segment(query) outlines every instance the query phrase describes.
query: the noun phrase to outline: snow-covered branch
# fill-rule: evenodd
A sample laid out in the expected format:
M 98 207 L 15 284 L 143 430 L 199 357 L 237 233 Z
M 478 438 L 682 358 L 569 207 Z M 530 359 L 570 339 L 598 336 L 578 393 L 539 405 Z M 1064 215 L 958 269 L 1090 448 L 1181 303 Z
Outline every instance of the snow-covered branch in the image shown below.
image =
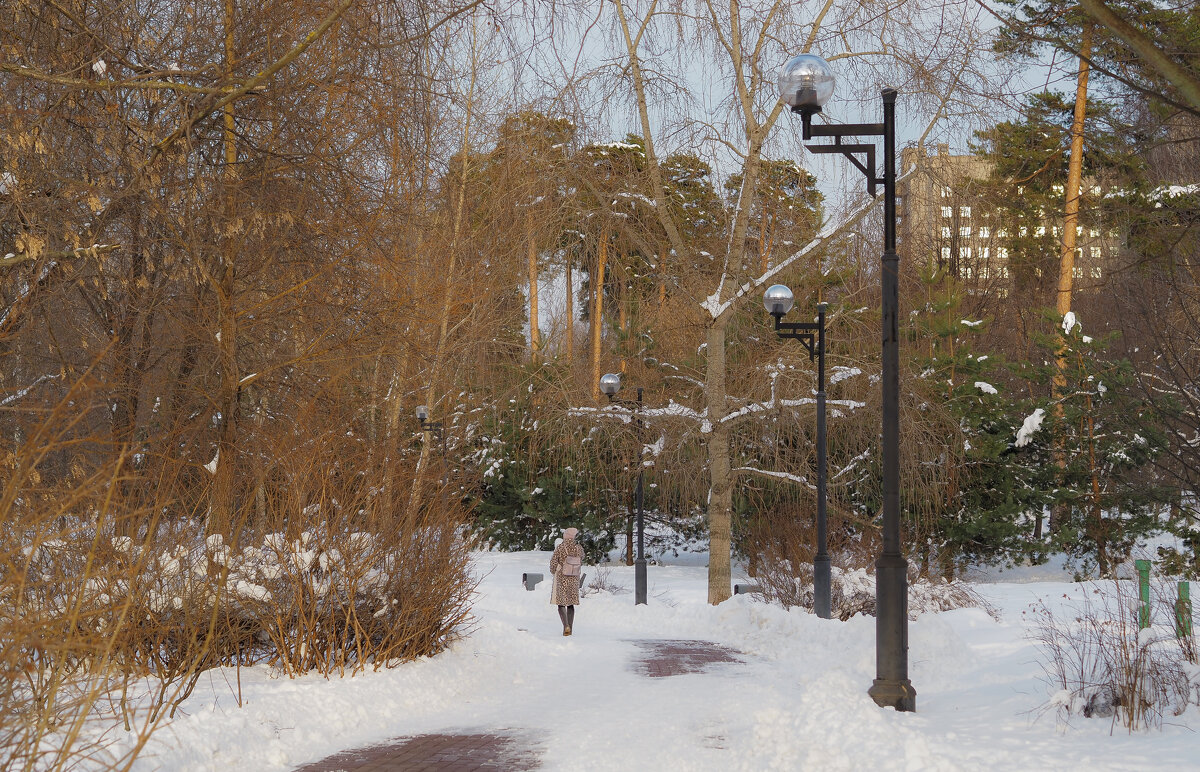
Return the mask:
M 816 397 L 786 400 L 773 399 L 768 402 L 760 402 L 747 404 L 738 410 L 730 413 L 719 420 L 721 424 L 732 424 L 744 419 L 749 416 L 777 408 L 793 408 L 816 404 Z M 842 407 L 852 410 L 865 406 L 866 403 L 853 400 L 826 400 L 827 406 Z
M 811 489 L 815 490 L 815 485 L 809 482 L 807 478 L 789 473 L 761 469 L 756 467 L 739 467 L 732 470 L 735 472 L 745 472 L 788 481 L 803 485 Z
M 628 424 L 638 417 L 644 420 L 652 420 L 658 418 L 678 418 L 698 423 L 701 433 L 711 432 L 712 424 L 707 418 L 707 411 L 698 411 L 670 400 L 666 407 L 644 407 L 639 410 L 625 405 L 611 405 L 599 408 L 587 407 L 572 407 L 567 410 L 568 416 L 576 417 L 612 418 Z
M 42 383 L 58 376 L 54 374 L 44 374 L 35 379 L 34 382 L 0 400 L 0 407 L 6 407 L 28 394 L 29 392 Z
M 800 249 L 765 272 L 745 283 L 734 292 L 730 298 L 722 303 L 720 299 L 724 283 L 724 277 L 715 292 L 704 300 L 700 305 L 714 320 L 729 312 L 748 295 L 767 285 L 779 274 L 807 255 L 841 234 L 855 224 L 883 200 L 881 195 L 869 199 L 857 208 L 852 210 L 839 220 L 827 224 L 816 236 Z

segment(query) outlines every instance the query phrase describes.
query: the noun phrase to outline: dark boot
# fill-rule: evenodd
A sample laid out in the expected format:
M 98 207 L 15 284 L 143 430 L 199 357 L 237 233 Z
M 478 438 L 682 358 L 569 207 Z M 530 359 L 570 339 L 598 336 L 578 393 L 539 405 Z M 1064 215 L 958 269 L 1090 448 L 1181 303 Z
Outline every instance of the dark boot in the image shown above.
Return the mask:
M 558 613 L 563 626 L 563 635 L 565 636 L 570 635 L 570 624 L 568 620 L 568 616 L 567 607 L 560 605 L 558 607 Z
M 575 609 L 573 605 L 567 607 L 566 616 L 566 622 L 565 635 L 570 635 L 572 632 L 574 615 Z

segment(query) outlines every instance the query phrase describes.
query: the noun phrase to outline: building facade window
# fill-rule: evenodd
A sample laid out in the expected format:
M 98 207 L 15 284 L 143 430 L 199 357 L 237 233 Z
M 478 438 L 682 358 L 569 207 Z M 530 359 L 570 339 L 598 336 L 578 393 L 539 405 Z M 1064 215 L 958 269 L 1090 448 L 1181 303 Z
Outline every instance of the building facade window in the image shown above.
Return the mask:
M 942 217 L 948 219 L 952 217 L 952 207 L 946 206 L 942 206 L 941 211 Z

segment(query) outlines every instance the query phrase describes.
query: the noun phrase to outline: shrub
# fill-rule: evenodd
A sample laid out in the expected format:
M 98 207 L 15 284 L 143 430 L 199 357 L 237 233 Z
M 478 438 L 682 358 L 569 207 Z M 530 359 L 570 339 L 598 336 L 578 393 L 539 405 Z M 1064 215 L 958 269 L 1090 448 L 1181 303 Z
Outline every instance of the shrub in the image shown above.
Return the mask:
M 800 607 L 812 610 L 814 606 L 813 567 L 811 563 L 764 560 L 759 565 L 757 580 L 762 589 L 761 600 L 781 605 L 785 608 Z M 915 620 L 920 614 L 966 607 L 979 607 L 995 617 L 996 612 L 966 584 L 920 576 L 915 567 L 910 565 L 908 576 L 908 617 Z M 858 614 L 875 616 L 875 577 L 862 568 L 846 569 L 833 565 L 831 595 L 833 617 L 844 621 Z
M 1175 637 L 1174 626 L 1138 629 L 1137 603 L 1128 581 L 1118 581 L 1091 589 L 1079 602 L 1066 604 L 1064 612 L 1055 613 L 1043 600 L 1033 606 L 1031 638 L 1039 645 L 1046 679 L 1055 691 L 1045 709 L 1055 709 L 1061 717 L 1107 718 L 1131 731 L 1160 726 L 1164 715 L 1180 715 L 1197 698 L 1197 684 L 1192 682 L 1187 665 L 1189 648 Z M 1173 605 L 1160 604 L 1158 617 L 1173 620 Z

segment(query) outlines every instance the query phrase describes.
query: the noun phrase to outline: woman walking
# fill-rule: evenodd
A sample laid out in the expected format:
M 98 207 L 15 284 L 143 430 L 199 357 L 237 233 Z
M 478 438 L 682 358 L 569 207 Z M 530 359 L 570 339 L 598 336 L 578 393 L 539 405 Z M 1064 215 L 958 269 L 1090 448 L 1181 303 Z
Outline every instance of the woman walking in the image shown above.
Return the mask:
M 575 607 L 579 602 L 580 577 L 584 555 L 584 550 L 576 540 L 579 531 L 572 526 L 564 531 L 563 540 L 555 549 L 551 557 L 550 568 L 553 577 L 551 602 L 558 606 L 558 612 L 563 625 L 563 636 L 571 636 Z

